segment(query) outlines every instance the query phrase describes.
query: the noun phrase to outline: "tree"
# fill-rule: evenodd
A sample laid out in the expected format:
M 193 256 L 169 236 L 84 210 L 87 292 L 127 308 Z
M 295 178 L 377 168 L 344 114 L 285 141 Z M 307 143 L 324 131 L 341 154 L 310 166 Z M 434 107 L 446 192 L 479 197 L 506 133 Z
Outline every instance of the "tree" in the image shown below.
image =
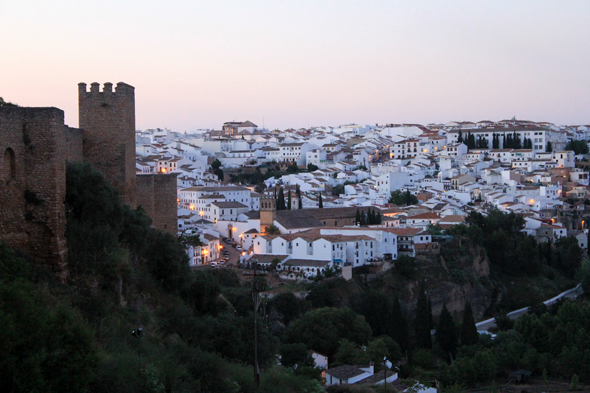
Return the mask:
M 361 349 L 358 345 L 346 339 L 342 339 L 339 344 L 340 344 L 335 356 L 335 363 L 342 365 L 349 365 L 364 364 L 368 363 L 368 357 L 366 352 Z
M 461 328 L 461 345 L 473 345 L 479 343 L 479 335 L 475 323 L 472 308 L 470 303 L 468 299 L 465 305 L 463 316 L 463 320 Z
M 331 357 L 335 355 L 340 345 L 340 340 L 345 339 L 360 345 L 364 345 L 368 343 L 372 336 L 372 332 L 370 327 L 363 317 L 354 313 L 351 309 L 347 308 L 340 309 L 336 308 L 327 307 L 310 311 L 301 318 L 293 322 L 288 329 L 286 337 L 286 342 L 303 342 L 308 348 L 327 355 Z
M 276 225 L 272 224 L 271 225 L 266 227 L 266 234 L 277 235 L 278 235 L 281 233 L 279 228 Z
M 583 256 L 583 251 L 579 246 L 577 239 L 574 237 L 563 237 L 555 242 L 555 255 L 554 262 L 557 267 L 565 273 L 568 277 L 572 278 L 580 266 Z
M 589 149 L 587 141 L 583 140 L 576 140 L 570 139 L 570 141 L 566 144 L 565 149 L 566 150 L 573 150 L 576 155 L 584 154 L 588 154 L 589 150 Z
M 553 149 L 551 141 L 548 141 L 546 147 L 545 151 L 549 153 L 550 153 L 554 150 Z
M 204 314 L 216 315 L 218 311 L 218 305 L 217 301 L 220 294 L 220 286 L 217 280 L 209 273 L 205 271 L 195 271 L 193 275 L 194 280 L 190 287 L 186 298 L 187 302 L 193 309 L 197 315 L 206 315 Z
M 287 206 L 287 210 L 291 210 L 292 208 L 292 204 L 291 193 L 292 192 L 288 191 L 288 197 Z
M 313 172 L 318 170 L 319 168 L 318 166 L 311 163 L 310 163 L 308 164 L 307 165 L 307 169 L 309 172 Z
M 392 319 L 391 334 L 392 338 L 396 341 L 402 350 L 406 350 L 408 347 L 408 329 L 407 322 L 405 318 L 402 313 L 399 298 L 396 296 L 394 299 L 392 306 Z
M 356 212 L 355 223 L 355 224 L 359 224 L 360 226 L 361 217 L 359 209 L 357 208 Z
M 412 194 L 411 194 L 409 190 L 406 190 L 405 197 L 405 205 L 407 206 L 411 205 L 418 204 L 418 200 L 416 196 Z
M 414 333 L 415 332 L 416 347 L 420 348 L 429 349 L 432 347 L 431 336 L 430 321 L 431 319 L 428 313 L 428 307 L 426 295 L 422 284 L 420 288 L 417 305 Z
M 4 101 L 4 100 L 1 96 L 0 98 L 0 107 L 3 106 L 17 106 L 19 105 L 14 104 L 13 103 Z
M 293 344 L 283 344 L 280 349 L 281 359 L 281 365 L 286 367 L 301 366 L 313 366 L 314 361 L 304 343 L 295 343 Z
M 277 202 L 276 210 L 286 210 L 286 206 L 284 196 L 284 192 L 282 186 L 279 190 Z
M 296 173 L 300 170 L 299 169 L 295 161 L 293 161 L 287 168 L 287 172 L 290 173 Z
M 300 302 L 291 291 L 286 293 L 282 293 L 277 295 L 271 300 L 270 305 L 277 312 L 282 315 L 282 320 L 285 325 L 287 325 L 297 318 L 301 311 L 301 307 Z
M 322 209 L 323 208 L 323 204 L 322 197 L 321 193 L 319 193 L 319 199 L 318 208 Z
M 333 188 L 332 193 L 333 195 L 338 196 L 345 193 L 345 186 L 341 184 L 340 184 Z
M 458 138 L 457 140 L 459 144 L 462 143 L 463 143 L 463 137 L 462 132 L 460 129 L 458 133 Z
M 224 177 L 224 173 L 222 169 L 219 168 L 214 170 L 214 174 L 217 176 L 219 181 L 223 181 Z
M 220 160 L 219 159 L 215 159 L 211 165 L 211 169 L 212 167 L 214 171 L 220 168 L 221 164 Z
M 387 203 L 392 203 L 398 205 L 408 205 L 417 204 L 418 200 L 416 196 L 410 193 L 407 189 L 405 193 L 400 190 L 396 190 L 390 193 L 390 197 Z
M 396 272 L 406 278 L 411 278 L 414 276 L 416 264 L 415 259 L 407 255 L 401 254 L 403 255 L 399 255 L 395 262 L 395 265 L 394 265 Z
M 436 332 L 436 341 L 439 346 L 444 353 L 449 355 L 448 361 L 452 362 L 456 354 L 456 347 L 457 341 L 455 327 L 452 317 L 444 304 L 441 314 L 439 318 L 439 323 Z

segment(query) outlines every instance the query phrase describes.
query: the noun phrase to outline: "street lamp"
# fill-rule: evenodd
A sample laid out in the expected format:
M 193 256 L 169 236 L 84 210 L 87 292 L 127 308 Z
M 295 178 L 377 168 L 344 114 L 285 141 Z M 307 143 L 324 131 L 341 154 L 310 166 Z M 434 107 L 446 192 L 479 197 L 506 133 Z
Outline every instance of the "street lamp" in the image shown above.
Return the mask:
M 387 377 L 387 366 L 386 364 L 387 360 L 385 356 L 383 359 L 384 371 L 384 387 L 386 391 Z
M 141 370 L 141 365 L 140 346 L 140 340 L 142 336 L 143 332 L 143 328 L 139 327 L 131 333 L 133 337 L 134 337 L 138 339 L 138 353 L 139 363 L 138 361 L 140 372 Z

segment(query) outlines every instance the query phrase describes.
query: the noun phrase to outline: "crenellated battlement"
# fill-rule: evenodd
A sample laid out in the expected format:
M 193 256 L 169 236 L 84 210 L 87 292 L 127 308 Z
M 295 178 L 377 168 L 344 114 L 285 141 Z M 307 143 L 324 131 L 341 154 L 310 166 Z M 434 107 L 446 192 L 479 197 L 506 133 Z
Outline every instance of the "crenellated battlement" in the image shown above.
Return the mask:
M 122 96 L 128 96 L 133 97 L 135 88 L 128 84 L 122 82 L 118 82 L 113 92 L 113 84 L 109 82 L 104 83 L 102 92 L 100 89 L 100 85 L 97 81 L 90 84 L 90 91 L 87 90 L 87 84 L 82 82 L 78 84 L 78 88 L 79 96 L 83 96 L 87 98 L 90 96 L 100 96 L 104 97 L 105 95 L 112 94 Z

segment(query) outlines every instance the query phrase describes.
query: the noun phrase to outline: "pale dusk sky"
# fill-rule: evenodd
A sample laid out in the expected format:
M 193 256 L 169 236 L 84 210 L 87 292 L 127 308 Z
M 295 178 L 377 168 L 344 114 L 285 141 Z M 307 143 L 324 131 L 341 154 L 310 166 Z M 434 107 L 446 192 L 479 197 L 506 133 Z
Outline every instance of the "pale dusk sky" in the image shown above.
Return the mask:
M 137 129 L 164 127 L 179 131 L 221 127 L 224 121 L 249 120 L 269 128 L 307 127 L 317 125 L 396 123 L 437 123 L 455 120 L 500 120 L 511 117 L 562 124 L 590 124 L 590 1 L 519 1 L 349 1 L 345 0 L 203 1 L 35 1 L 22 0 L 0 2 L 0 62 L 0 97 L 23 106 L 54 106 L 65 110 L 67 124 L 77 128 L 77 83 L 127 82 L 135 87 Z

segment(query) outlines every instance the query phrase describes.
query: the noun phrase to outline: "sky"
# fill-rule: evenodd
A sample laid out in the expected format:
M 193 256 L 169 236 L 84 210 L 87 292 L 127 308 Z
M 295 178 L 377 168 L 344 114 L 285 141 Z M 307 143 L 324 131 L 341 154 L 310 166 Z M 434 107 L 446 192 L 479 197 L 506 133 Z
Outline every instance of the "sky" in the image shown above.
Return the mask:
M 0 97 L 23 106 L 52 106 L 64 109 L 67 125 L 78 127 L 77 83 L 125 82 L 135 87 L 137 129 L 166 127 L 179 132 L 207 128 L 220 129 L 224 121 L 250 121 L 270 129 L 278 129 L 349 124 L 418 123 L 422 124 L 461 121 L 499 120 L 510 118 L 566 124 L 590 124 L 590 1 L 499 0 L 489 1 L 304 0 L 114 1 L 21 0 L 0 2 Z

